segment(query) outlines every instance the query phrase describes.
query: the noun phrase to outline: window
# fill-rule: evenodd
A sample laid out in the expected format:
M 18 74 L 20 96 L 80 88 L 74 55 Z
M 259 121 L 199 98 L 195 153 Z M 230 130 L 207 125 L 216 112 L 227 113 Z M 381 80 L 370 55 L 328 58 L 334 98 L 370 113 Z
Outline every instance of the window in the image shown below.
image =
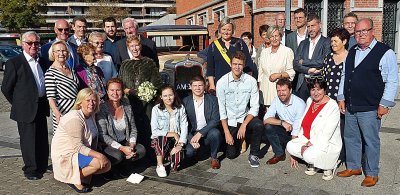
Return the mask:
M 200 25 L 206 27 L 207 27 L 208 20 L 207 17 L 207 13 L 201 13 L 203 14 L 199 14 L 198 19 L 198 25 Z
M 192 16 L 190 17 L 188 17 L 186 23 L 188 25 L 195 25 L 194 17 Z

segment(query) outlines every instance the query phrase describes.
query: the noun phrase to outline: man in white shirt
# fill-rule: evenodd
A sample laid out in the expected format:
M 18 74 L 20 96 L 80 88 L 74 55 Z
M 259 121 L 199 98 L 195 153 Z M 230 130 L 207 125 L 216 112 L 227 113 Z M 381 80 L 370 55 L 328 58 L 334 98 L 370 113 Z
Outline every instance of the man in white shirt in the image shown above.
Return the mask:
M 188 136 L 188 143 L 186 147 L 186 154 L 188 158 L 195 156 L 197 151 L 204 145 L 210 146 L 211 164 L 211 169 L 220 169 L 220 164 L 217 155 L 220 145 L 222 139 L 220 131 L 217 127 L 219 123 L 220 118 L 219 113 L 218 101 L 216 97 L 208 94 L 204 94 L 205 88 L 205 79 L 201 76 L 194 76 L 190 81 L 191 89 L 193 94 L 183 99 L 183 104 L 186 110 L 190 128 Z
M 86 34 L 87 28 L 87 22 L 85 18 L 81 16 L 78 16 L 74 18 L 72 22 L 72 29 L 74 30 L 74 34 L 73 35 L 69 37 L 68 41 L 76 45 L 76 46 L 80 46 L 82 44 L 87 42 Z

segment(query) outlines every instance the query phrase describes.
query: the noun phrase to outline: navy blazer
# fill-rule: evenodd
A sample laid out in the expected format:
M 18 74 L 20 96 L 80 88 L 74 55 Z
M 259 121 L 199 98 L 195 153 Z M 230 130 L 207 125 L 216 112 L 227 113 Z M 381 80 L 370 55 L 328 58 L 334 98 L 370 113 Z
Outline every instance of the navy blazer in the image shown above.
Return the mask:
M 7 100 L 11 105 L 11 109 L 10 118 L 18 122 L 32 123 L 34 120 L 37 114 L 49 116 L 49 105 L 47 102 L 39 103 L 38 90 L 36 83 L 35 78 L 30 66 L 23 53 L 22 53 L 17 56 L 11 59 L 6 62 L 6 67 L 1 87 L 1 90 Z M 39 63 L 41 67 L 44 75 L 48 67 L 43 62 L 42 64 L 42 59 L 39 59 Z M 43 113 L 37 113 L 39 109 Z
M 300 88 L 304 80 L 305 73 L 306 74 L 308 74 L 308 70 L 311 68 L 322 68 L 325 56 L 326 56 L 331 53 L 330 41 L 331 40 L 327 38 L 321 35 L 321 36 L 315 48 L 311 59 L 309 59 L 309 49 L 310 43 L 309 38 L 304 39 L 306 40 L 301 41 L 295 53 L 294 59 L 293 62 L 293 67 L 295 71 L 299 73 L 296 89 L 296 91 Z M 299 62 L 302 58 L 303 62 L 301 65 Z
M 204 113 L 207 125 L 200 130 L 198 131 L 203 135 L 201 136 L 206 136 L 209 130 L 215 128 L 219 125 L 220 119 L 218 103 L 217 97 L 208 94 L 204 94 Z M 194 95 L 190 95 L 183 99 L 183 104 L 185 107 L 187 115 L 187 117 L 189 121 L 189 132 L 196 132 L 197 128 L 197 123 L 194 105 L 193 96 Z
M 68 41 L 66 43 L 68 44 L 70 52 L 70 58 L 72 57 L 73 60 L 71 60 L 72 63 L 70 67 L 74 71 L 79 64 L 79 58 L 77 52 L 77 46 L 74 44 Z M 49 57 L 48 52 L 51 46 L 55 41 L 57 39 L 55 39 L 47 43 L 41 47 L 40 54 L 43 59 L 46 66 L 51 66 L 53 62 L 49 60 Z

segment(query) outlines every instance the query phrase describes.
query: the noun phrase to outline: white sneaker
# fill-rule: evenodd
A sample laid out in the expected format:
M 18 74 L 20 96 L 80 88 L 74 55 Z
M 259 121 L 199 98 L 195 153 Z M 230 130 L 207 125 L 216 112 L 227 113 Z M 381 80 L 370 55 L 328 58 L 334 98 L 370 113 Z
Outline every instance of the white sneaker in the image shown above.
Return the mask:
M 328 181 L 328 180 L 332 180 L 334 175 L 332 171 L 333 170 L 324 170 L 324 175 L 323 173 L 322 179 Z
M 165 168 L 163 165 L 158 165 L 156 169 L 156 172 L 159 177 L 166 177 L 167 175 Z
M 305 170 L 305 174 L 306 174 L 311 176 L 316 174 L 318 170 L 319 169 L 314 168 L 314 166 L 310 164 L 309 164 L 306 171 Z

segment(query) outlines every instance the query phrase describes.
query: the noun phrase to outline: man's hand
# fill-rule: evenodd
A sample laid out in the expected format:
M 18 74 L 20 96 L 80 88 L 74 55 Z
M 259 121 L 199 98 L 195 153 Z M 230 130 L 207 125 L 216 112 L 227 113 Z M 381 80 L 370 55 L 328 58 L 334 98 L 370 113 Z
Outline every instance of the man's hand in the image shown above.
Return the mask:
M 118 149 L 121 151 L 126 155 L 124 156 L 131 156 L 132 154 L 132 149 L 128 146 L 122 146 Z
M 383 119 L 382 118 L 385 114 L 389 113 L 389 108 L 386 108 L 380 105 L 379 106 L 377 111 L 377 115 L 379 119 Z
M 298 162 L 291 154 L 290 158 L 290 162 L 291 168 L 299 169 L 298 168 Z
M 308 73 L 312 75 L 318 74 L 322 71 L 321 70 L 314 68 L 310 68 L 308 71 Z
M 274 82 L 280 78 L 281 78 L 282 74 L 280 73 L 274 73 L 269 76 L 269 80 L 270 82 Z
M 293 128 L 291 124 L 285 121 L 282 121 L 282 126 L 287 130 L 285 131 L 289 131 L 288 132 L 293 130 Z
M 303 64 L 304 60 L 302 59 L 301 58 L 298 62 L 299 64 Z
M 308 146 L 302 146 L 301 149 L 301 154 L 303 157 L 304 152 L 308 149 Z
M 238 131 L 237 135 L 237 139 L 239 139 L 239 140 L 243 138 L 245 138 L 246 127 L 247 125 L 243 123 L 242 123 Z
M 229 133 L 225 133 L 225 139 L 227 144 L 232 145 L 234 144 L 234 140 L 231 134 L 228 132 Z
M 193 147 L 194 149 L 198 149 L 200 146 L 199 142 L 202 136 L 203 135 L 199 132 L 197 132 L 192 138 L 190 141 L 190 143 Z
M 342 99 L 342 101 L 338 101 L 338 105 L 339 107 L 340 113 L 345 114 L 345 110 L 346 112 L 345 107 L 345 103 Z

